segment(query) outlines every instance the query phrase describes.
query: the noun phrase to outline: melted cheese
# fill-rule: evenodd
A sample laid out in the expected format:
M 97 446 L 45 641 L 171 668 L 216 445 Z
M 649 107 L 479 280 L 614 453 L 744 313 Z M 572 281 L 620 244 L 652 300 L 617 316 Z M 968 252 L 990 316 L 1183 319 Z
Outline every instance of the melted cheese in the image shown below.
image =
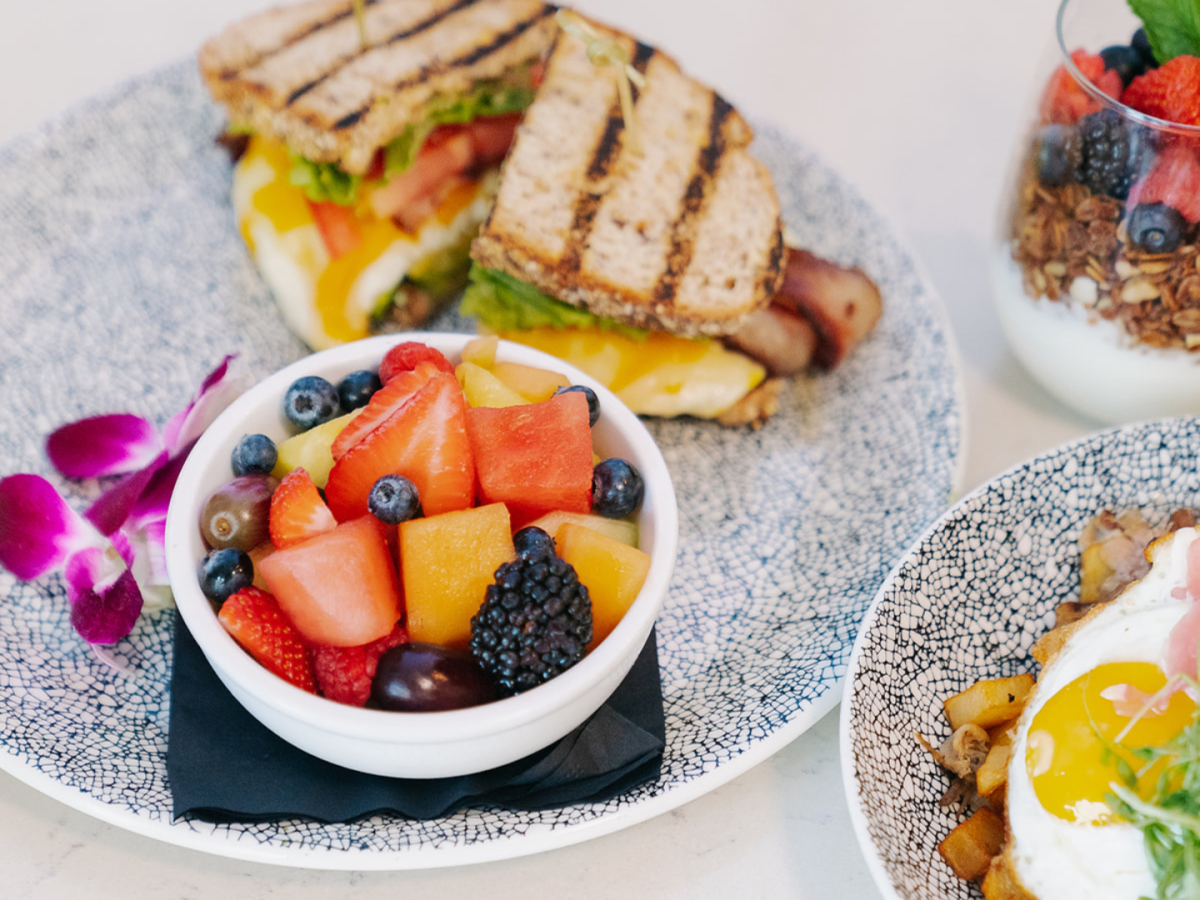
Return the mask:
M 712 418 L 727 410 L 765 379 L 766 373 L 762 366 L 742 354 L 727 349 L 717 341 L 687 339 L 662 333 L 652 333 L 643 340 L 636 340 L 617 333 L 594 328 L 582 329 L 537 328 L 529 331 L 500 332 L 501 337 L 539 349 L 576 366 L 609 388 L 636 413 L 664 417 L 683 415 Z
M 434 254 L 456 246 L 476 231 L 488 212 L 498 177 L 494 171 L 479 181 L 465 181 L 451 190 L 439 208 L 414 235 L 401 230 L 390 220 L 364 216 L 361 203 L 358 210 L 363 242 L 359 247 L 333 261 L 328 254 L 303 191 L 290 183 L 291 160 L 285 147 L 255 136 L 233 172 L 232 202 L 238 227 L 265 281 L 272 291 L 289 328 L 316 350 L 368 336 L 371 314 L 408 273 Z

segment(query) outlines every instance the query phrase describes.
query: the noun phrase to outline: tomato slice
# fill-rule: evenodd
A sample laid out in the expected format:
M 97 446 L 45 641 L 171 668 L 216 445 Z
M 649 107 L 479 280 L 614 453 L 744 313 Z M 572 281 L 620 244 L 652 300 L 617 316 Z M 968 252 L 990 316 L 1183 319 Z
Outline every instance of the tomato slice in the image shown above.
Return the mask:
M 506 156 L 511 145 L 517 128 L 522 118 L 521 112 L 506 115 L 476 119 L 471 123 L 470 134 L 476 158 L 476 164 L 487 164 L 501 160 Z
M 329 201 L 316 202 L 309 200 L 308 203 L 319 231 L 332 259 L 336 259 L 358 248 L 363 240 L 358 221 L 352 208 Z

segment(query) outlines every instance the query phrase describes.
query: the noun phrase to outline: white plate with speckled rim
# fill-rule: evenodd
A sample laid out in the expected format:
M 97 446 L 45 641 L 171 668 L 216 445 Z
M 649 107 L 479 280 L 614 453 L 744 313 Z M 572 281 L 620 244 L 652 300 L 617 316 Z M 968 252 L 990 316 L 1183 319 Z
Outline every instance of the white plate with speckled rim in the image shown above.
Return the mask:
M 171 613 L 149 614 L 116 650 L 140 674 L 123 678 L 100 664 L 70 631 L 64 587 L 54 578 L 23 585 L 0 573 L 1 768 L 65 803 L 127 829 L 194 849 L 261 862 L 319 868 L 394 869 L 463 864 L 537 852 L 618 830 L 689 801 L 742 773 L 801 734 L 835 706 L 854 637 L 875 589 L 912 540 L 943 511 L 958 483 L 962 458 L 961 383 L 943 309 L 912 257 L 887 223 L 837 174 L 799 144 L 764 126 L 754 150 L 773 171 L 789 228 L 817 254 L 864 268 L 884 291 L 886 310 L 878 331 L 835 374 L 794 380 L 784 392 L 780 414 L 758 432 L 728 430 L 695 420 L 649 422 L 677 485 L 681 528 L 675 578 L 657 627 L 668 741 L 661 778 L 610 802 L 534 813 L 473 810 L 424 823 L 386 817 L 333 825 L 305 821 L 217 826 L 190 819 L 173 820 L 165 769 Z M 0 406 L 0 474 L 29 470 L 49 476 L 80 507 L 97 486 L 57 481 L 40 451 L 43 435 L 62 422 L 101 412 L 132 411 L 160 423 L 181 406 L 204 374 L 229 351 L 258 379 L 303 355 L 304 349 L 285 329 L 236 232 L 229 202 L 229 163 L 212 142 L 223 123 L 190 64 L 181 63 L 120 86 L 0 151 L 0 376 L 7 402 Z M 433 326 L 458 331 L 470 325 L 448 314 Z
M 1036 670 L 1029 649 L 1053 625 L 1057 603 L 1078 598 L 1079 587 L 1078 536 L 1090 518 L 1102 510 L 1140 509 L 1154 526 L 1179 507 L 1200 507 L 1200 417 L 1183 417 L 1123 426 L 1073 441 L 1020 463 L 971 492 L 933 524 L 888 577 L 866 615 L 850 662 L 840 724 L 842 771 L 852 822 L 871 873 L 884 896 L 898 900 L 969 900 L 982 896 L 976 886 L 958 879 L 937 853 L 937 844 L 963 819 L 959 808 L 939 805 L 950 780 L 912 736 L 918 731 L 936 745 L 951 733 L 943 712 L 943 700 L 983 678 L 1005 677 Z

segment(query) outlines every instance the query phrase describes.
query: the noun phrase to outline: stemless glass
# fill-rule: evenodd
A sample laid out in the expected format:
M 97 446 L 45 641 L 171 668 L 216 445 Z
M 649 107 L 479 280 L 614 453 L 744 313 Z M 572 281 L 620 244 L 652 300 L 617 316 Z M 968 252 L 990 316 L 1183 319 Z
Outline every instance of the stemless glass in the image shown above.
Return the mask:
M 999 317 L 1009 345 L 1024 367 L 1051 393 L 1072 408 L 1100 422 L 1115 423 L 1200 412 L 1200 276 L 1197 253 L 1198 228 L 1184 213 L 1199 217 L 1200 128 L 1170 123 L 1139 112 L 1119 102 L 1124 84 L 1120 67 L 1154 63 L 1147 46 L 1131 39 L 1140 25 L 1123 0 L 1063 0 L 1058 12 L 1054 47 L 1036 85 L 1029 130 L 1021 138 L 1002 207 L 993 264 L 993 282 Z M 1105 47 L 1106 68 L 1096 57 Z

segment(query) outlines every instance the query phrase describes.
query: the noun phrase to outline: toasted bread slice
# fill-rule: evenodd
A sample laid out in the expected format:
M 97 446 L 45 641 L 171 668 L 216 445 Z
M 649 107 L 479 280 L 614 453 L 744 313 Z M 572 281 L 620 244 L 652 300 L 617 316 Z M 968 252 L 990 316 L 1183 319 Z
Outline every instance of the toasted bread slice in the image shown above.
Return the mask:
M 781 283 L 783 250 L 779 205 L 769 173 L 747 150 L 753 131 L 725 100 L 681 71 L 672 58 L 627 36 L 591 23 L 598 32 L 619 40 L 646 83 L 635 95 L 634 115 L 642 152 L 633 150 L 619 104 L 616 70 L 591 64 L 582 42 L 564 34 L 555 43 L 540 90 L 520 129 L 503 171 L 502 184 L 491 216 L 473 245 L 472 256 L 481 265 L 506 272 L 563 301 L 630 324 L 690 336 L 730 333 L 750 313 L 766 305 Z
M 295 5 L 268 10 L 233 25 L 203 46 L 199 54 L 200 69 L 214 98 L 226 107 L 231 120 L 278 140 L 313 161 L 336 163 L 348 173 L 361 174 L 368 170 L 376 150 L 400 134 L 409 124 L 422 121 L 432 100 L 457 97 L 479 82 L 502 78 L 512 70 L 539 60 L 555 38 L 554 8 L 535 0 L 365 0 L 364 27 L 368 45 L 363 47 L 351 0 L 309 0 Z

